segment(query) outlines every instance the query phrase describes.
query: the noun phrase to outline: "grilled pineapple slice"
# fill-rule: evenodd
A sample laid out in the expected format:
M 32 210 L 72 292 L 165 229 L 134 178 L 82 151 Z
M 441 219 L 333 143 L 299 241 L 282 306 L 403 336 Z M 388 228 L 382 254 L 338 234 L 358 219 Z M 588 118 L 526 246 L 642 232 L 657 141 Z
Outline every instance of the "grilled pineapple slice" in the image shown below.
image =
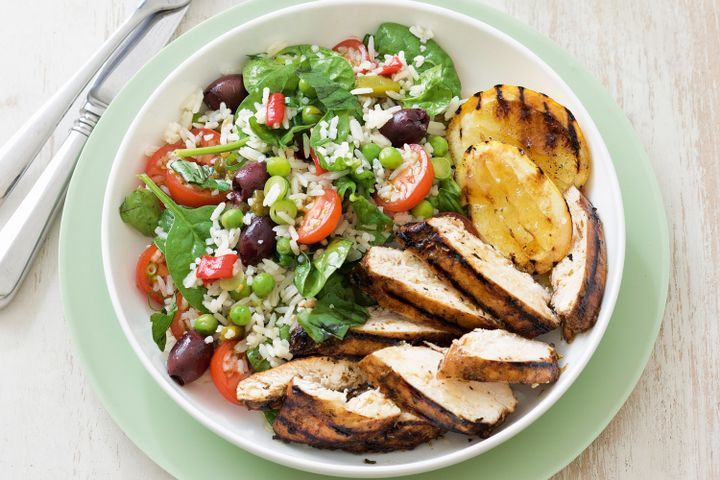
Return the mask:
M 448 138 L 451 152 L 457 164 L 466 150 L 471 145 L 492 139 L 513 145 L 526 151 L 529 156 L 557 186 L 563 193 L 571 184 L 579 188 L 587 182 L 590 169 L 590 155 L 586 140 L 572 113 L 566 108 L 545 95 L 522 87 L 506 85 L 497 85 L 487 90 L 477 93 L 466 102 L 452 120 L 448 129 Z
M 517 147 L 496 141 L 489 141 L 468 147 L 457 167 L 456 178 L 466 197 L 471 218 L 481 238 L 496 248 L 523 270 L 535 274 L 545 273 L 566 256 L 571 246 L 572 236 L 572 222 L 567 205 L 556 185 Z

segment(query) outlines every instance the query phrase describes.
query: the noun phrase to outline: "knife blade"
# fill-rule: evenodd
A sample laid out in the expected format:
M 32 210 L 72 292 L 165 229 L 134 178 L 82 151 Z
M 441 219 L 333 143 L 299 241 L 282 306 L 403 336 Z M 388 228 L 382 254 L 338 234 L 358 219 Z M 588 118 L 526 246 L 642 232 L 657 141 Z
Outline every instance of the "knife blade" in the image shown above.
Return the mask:
M 99 72 L 88 93 L 88 99 L 106 107 L 114 98 L 131 78 L 158 52 L 164 47 L 173 35 L 189 7 L 189 5 L 179 10 L 168 13 L 157 14 L 146 21 L 146 25 L 142 25 L 134 34 L 130 36 L 118 51 L 110 58 L 108 62 Z
M 91 85 L 86 102 L 65 141 L 47 165 L 43 172 L 7 221 L 0 229 L 0 309 L 9 304 L 19 289 L 46 234 L 63 201 L 71 175 L 88 137 L 109 104 L 137 71 L 168 42 L 187 10 L 187 6 L 179 10 L 153 16 L 140 26 L 136 33 L 126 39 L 118 51 L 102 68 Z

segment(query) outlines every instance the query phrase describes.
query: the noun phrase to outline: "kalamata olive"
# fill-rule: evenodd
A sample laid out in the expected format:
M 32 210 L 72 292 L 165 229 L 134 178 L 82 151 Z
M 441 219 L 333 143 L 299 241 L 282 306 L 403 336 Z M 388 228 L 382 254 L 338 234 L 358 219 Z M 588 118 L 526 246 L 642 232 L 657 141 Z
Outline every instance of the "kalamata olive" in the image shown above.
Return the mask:
M 233 189 L 241 201 L 247 201 L 253 194 L 258 189 L 262 190 L 269 177 L 264 163 L 256 162 L 250 162 L 239 169 L 236 173 L 233 180 Z
M 267 215 L 254 218 L 251 222 L 241 233 L 237 249 L 242 261 L 244 265 L 255 265 L 262 259 L 271 257 L 275 251 L 276 245 L 276 240 L 273 228 L 275 225 Z
M 182 386 L 199 378 L 209 367 L 214 351 L 213 344 L 205 343 L 204 337 L 192 329 L 183 334 L 181 338 L 173 347 L 170 352 L 167 363 L 167 369 L 170 376 L 175 382 Z
M 426 134 L 429 122 L 429 118 L 425 110 L 418 108 L 410 108 L 401 110 L 393 114 L 392 118 L 389 120 L 379 129 L 380 133 L 390 140 L 393 146 L 397 147 L 401 147 L 405 144 L 418 144 Z
M 229 74 L 220 77 L 207 86 L 203 93 L 205 103 L 210 109 L 215 110 L 219 109 L 221 102 L 225 103 L 226 107 L 232 110 L 236 110 L 242 101 L 247 96 L 247 92 L 244 87 L 242 75 L 238 74 Z

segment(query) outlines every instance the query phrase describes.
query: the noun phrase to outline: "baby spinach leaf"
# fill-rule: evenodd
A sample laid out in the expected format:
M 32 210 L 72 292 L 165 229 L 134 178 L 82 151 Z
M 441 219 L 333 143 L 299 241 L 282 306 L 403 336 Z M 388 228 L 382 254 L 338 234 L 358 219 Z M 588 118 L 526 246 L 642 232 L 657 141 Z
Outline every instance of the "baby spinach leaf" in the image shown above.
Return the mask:
M 242 72 L 244 84 L 248 93 L 262 95 L 263 88 L 269 88 L 270 92 L 281 92 L 297 85 L 296 64 L 286 64 L 278 62 L 275 58 L 264 55 L 254 55 L 245 64 Z
M 123 222 L 131 226 L 144 235 L 148 236 L 152 236 L 160 218 L 162 213 L 160 203 L 150 191 L 143 188 L 138 188 L 127 195 L 123 201 L 119 209 L 120 216 Z
M 212 224 L 210 218 L 216 206 L 212 205 L 196 208 L 191 208 L 179 206 L 145 174 L 140 174 L 140 178 L 173 215 L 172 225 L 168 233 L 165 245 L 165 254 L 168 270 L 177 288 L 190 305 L 201 312 L 207 312 L 202 303 L 206 289 L 202 287 L 185 288 L 183 281 L 190 272 L 190 264 L 203 255 L 206 247 L 205 240 L 210 236 L 209 231 Z
M 328 82 L 337 84 L 346 90 L 350 90 L 354 87 L 355 79 L 355 75 L 352 67 L 343 56 L 332 50 L 322 47 L 314 48 L 306 43 L 285 48 L 277 54 L 277 60 L 284 62 L 289 59 L 296 67 L 300 72 L 315 72 L 325 78 Z
M 265 143 L 272 146 L 280 146 L 278 137 L 276 133 L 274 133 L 278 131 L 272 129 L 266 125 L 259 124 L 255 116 L 249 118 L 248 122 L 253 133 Z
M 351 204 L 358 220 L 357 223 L 358 229 L 366 231 L 374 236 L 373 245 L 384 245 L 392 235 L 390 228 L 393 223 L 392 219 L 381 211 L 375 204 L 371 202 L 365 197 L 351 196 Z
M 347 276 L 336 272 L 328 278 L 325 286 L 320 293 L 315 307 L 311 310 L 303 310 L 298 313 L 298 323 L 303 329 L 315 342 L 320 343 L 332 337 L 343 339 L 350 327 L 363 324 L 369 316 L 367 309 L 359 302 L 354 289 L 347 284 Z
M 269 410 L 264 410 L 263 413 L 266 420 L 268 424 L 272 426 L 279 412 L 277 409 L 273 409 Z
M 254 373 L 255 372 L 259 372 L 267 370 L 271 368 L 270 362 L 264 358 L 260 355 L 258 346 L 246 351 L 246 356 Z
M 177 305 L 173 302 L 172 304 L 162 309 L 162 311 L 154 313 L 150 316 L 152 335 L 154 341 L 160 350 L 161 351 L 165 351 L 166 341 L 166 332 L 173 320 L 173 319 L 177 312 Z
M 345 199 L 346 195 L 350 196 L 355 194 L 358 188 L 357 183 L 349 176 L 344 176 L 336 180 L 334 185 L 337 192 L 341 199 Z
M 424 89 L 420 95 L 413 97 L 405 97 L 400 102 L 406 107 L 416 107 L 423 108 L 432 117 L 445 111 L 449 103 L 455 95 L 454 91 L 446 83 L 443 74 L 444 70 L 442 65 L 436 65 L 420 74 L 420 77 L 416 83 L 423 85 Z
M 458 184 L 452 179 L 439 181 L 438 188 L 438 195 L 429 198 L 430 203 L 441 212 L 456 212 L 464 215 L 465 213 L 461 205 L 460 200 L 461 190 Z
M 169 164 L 170 168 L 177 173 L 188 183 L 194 184 L 206 189 L 212 190 L 216 190 L 224 192 L 230 190 L 230 182 L 223 179 L 210 178 L 215 172 L 214 168 L 208 165 L 202 165 L 194 162 L 182 160 L 176 160 Z
M 352 241 L 345 239 L 335 239 L 330 243 L 322 254 L 312 261 L 306 261 L 297 265 L 294 277 L 294 283 L 301 295 L 307 298 L 316 296 L 325 285 L 328 279 L 334 272 L 342 266 L 348 255 L 353 244 Z
M 174 217 L 171 211 L 167 209 L 164 209 L 158 223 L 158 227 L 167 235 L 172 226 L 172 224 Z M 164 237 L 156 236 L 153 241 L 153 242 L 164 255 L 165 249 L 166 240 Z
M 440 64 L 442 70 L 441 74 L 442 82 L 452 94 L 451 96 L 460 96 L 461 86 L 460 80 L 451 57 L 440 47 L 438 43 L 431 39 L 424 44 L 414 35 L 410 32 L 408 27 L 400 24 L 390 22 L 381 24 L 375 34 L 374 41 L 376 51 L 382 55 L 393 55 L 401 51 L 405 51 L 405 57 L 409 64 L 417 55 L 421 55 L 425 58 L 421 66 L 416 68 L 420 74 Z M 421 50 L 423 44 L 425 49 Z
M 340 144 L 346 140 L 350 132 L 349 121 L 352 113 L 348 111 L 338 112 L 328 111 L 316 125 L 312 128 L 310 136 L 310 145 L 314 150 L 320 164 L 323 168 L 329 171 L 338 171 L 345 170 L 349 168 L 355 168 L 359 165 L 360 161 L 353 156 L 351 148 L 347 156 L 335 158 L 331 163 L 321 149 L 317 148 L 332 143 Z M 336 115 L 338 119 L 336 139 L 322 138 L 321 131 L 322 130 L 321 123 L 329 124 Z
M 357 97 L 349 92 L 354 87 L 354 83 L 348 87 L 345 85 L 334 81 L 323 72 L 312 70 L 313 71 L 299 73 L 299 77 L 309 83 L 316 91 L 318 101 L 324 106 L 326 111 L 333 111 L 346 110 L 359 113 L 360 107 Z M 347 63 L 343 58 L 343 62 Z

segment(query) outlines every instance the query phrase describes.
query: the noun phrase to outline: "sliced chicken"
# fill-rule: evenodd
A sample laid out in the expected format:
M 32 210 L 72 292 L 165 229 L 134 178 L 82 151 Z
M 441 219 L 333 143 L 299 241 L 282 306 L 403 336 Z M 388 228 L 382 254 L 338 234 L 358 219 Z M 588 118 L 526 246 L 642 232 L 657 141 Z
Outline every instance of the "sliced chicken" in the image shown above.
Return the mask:
M 440 346 L 447 346 L 458 334 L 447 329 L 413 322 L 393 312 L 377 307 L 369 308 L 370 317 L 363 325 L 352 327 L 345 336 L 343 340 L 331 339 L 321 343 L 315 343 L 300 327 L 292 331 L 290 342 L 290 348 L 294 356 L 319 355 L 346 357 L 361 357 L 380 349 L 403 342 L 417 344 L 427 341 Z
M 570 343 L 578 333 L 586 331 L 593 327 L 597 319 L 602 301 L 607 273 L 607 254 L 602 224 L 593 206 L 574 186 L 565 191 L 565 198 L 569 208 L 573 224 L 572 248 L 569 254 L 551 272 L 551 285 L 553 289 L 551 304 L 563 322 L 563 336 Z
M 287 387 L 295 377 L 316 382 L 325 387 L 340 390 L 352 388 L 365 382 L 365 377 L 363 373 L 358 367 L 357 363 L 349 360 L 321 356 L 304 358 L 291 361 L 274 368 L 262 372 L 258 372 L 240 381 L 237 387 L 237 399 L 249 409 L 269 409 L 278 407 L 285 395 Z
M 369 437 L 365 440 L 356 444 L 346 446 L 342 449 L 355 453 L 378 452 L 386 452 L 413 449 L 422 444 L 438 438 L 446 431 L 413 414 L 403 411 L 393 426 L 389 429 Z
M 411 252 L 385 247 L 372 247 L 366 254 L 360 264 L 359 272 L 356 276 L 357 282 L 363 287 L 384 307 L 421 322 L 427 323 L 434 321 L 436 326 L 438 319 L 446 325 L 456 326 L 466 331 L 475 328 L 499 328 L 498 322 L 479 308 L 468 298 L 430 269 L 427 264 Z
M 400 409 L 377 390 L 369 390 L 349 399 L 347 392 L 323 387 L 320 383 L 306 380 L 297 377 L 288 385 L 286 398 L 273 424 L 273 428 L 277 439 L 307 444 L 315 447 L 336 449 L 351 445 L 356 447 L 363 442 L 392 428 L 401 415 Z
M 422 258 L 455 287 L 476 301 L 483 309 L 501 320 L 507 329 L 528 338 L 532 338 L 558 327 L 559 321 L 548 305 L 550 293 L 534 280 L 532 276 L 515 268 L 512 263 L 491 246 L 485 243 L 466 228 L 464 221 L 454 216 L 437 216 L 424 221 L 405 225 L 397 231 L 397 237 L 404 245 Z
M 506 331 L 477 329 L 454 341 L 442 359 L 438 372 L 438 378 L 452 378 L 485 382 L 501 382 L 531 384 L 542 384 L 556 381 L 560 373 L 557 353 L 551 345 L 535 340 L 530 340 Z
M 515 409 L 517 401 L 507 383 L 486 383 L 437 378 L 437 370 L 443 354 L 431 348 L 401 345 L 386 348 L 372 353 L 359 362 L 371 382 L 402 408 L 418 415 L 441 428 L 462 433 L 487 437 L 504 421 L 505 417 Z

